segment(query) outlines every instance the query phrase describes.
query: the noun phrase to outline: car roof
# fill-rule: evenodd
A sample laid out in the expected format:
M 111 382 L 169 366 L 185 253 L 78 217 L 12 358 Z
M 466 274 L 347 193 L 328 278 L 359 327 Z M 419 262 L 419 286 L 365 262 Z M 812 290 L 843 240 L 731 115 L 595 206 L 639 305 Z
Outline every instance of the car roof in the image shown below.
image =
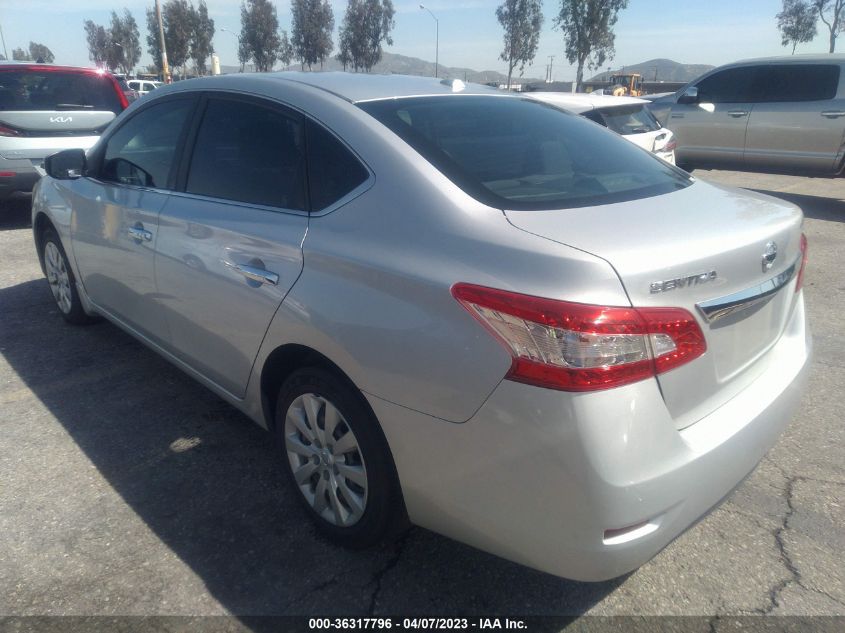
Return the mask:
M 523 96 L 563 107 L 575 113 L 583 113 L 598 108 L 610 108 L 636 104 L 646 104 L 646 100 L 630 97 L 585 93 L 538 92 L 523 93 Z
M 31 61 L 4 60 L 0 62 L 0 68 L 8 67 L 9 68 L 19 68 L 23 67 L 35 70 L 44 70 L 55 71 L 64 70 L 74 72 L 82 72 L 100 74 L 112 74 L 101 69 L 88 67 L 83 67 L 60 65 L 55 64 L 39 63 Z
M 743 59 L 727 65 L 728 66 L 744 64 L 767 63 L 823 63 L 821 62 L 845 63 L 845 54 L 836 53 L 834 54 L 801 54 L 785 56 L 775 56 L 759 58 Z
M 367 101 L 405 97 L 457 94 L 504 94 L 499 90 L 477 84 L 465 83 L 459 80 L 389 74 L 380 75 L 342 72 L 297 72 L 256 73 L 237 73 L 189 80 L 191 89 L 200 90 L 205 87 L 226 88 L 234 89 L 256 82 L 281 84 L 285 82 L 294 82 L 328 92 L 352 103 Z

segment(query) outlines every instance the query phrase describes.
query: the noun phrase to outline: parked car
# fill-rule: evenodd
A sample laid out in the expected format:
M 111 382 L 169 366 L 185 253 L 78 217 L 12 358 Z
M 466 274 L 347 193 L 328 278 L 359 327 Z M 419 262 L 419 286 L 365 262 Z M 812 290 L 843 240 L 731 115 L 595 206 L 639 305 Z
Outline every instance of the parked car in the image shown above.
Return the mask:
M 648 108 L 646 100 L 633 97 L 618 97 L 600 94 L 545 92 L 523 93 L 528 97 L 570 110 L 612 130 L 637 145 L 653 153 L 671 164 L 675 164 L 674 152 L 676 145 L 673 133 L 660 125 Z
M 133 79 L 126 81 L 129 87 L 137 92 L 139 96 L 143 96 L 147 94 L 162 85 L 162 82 L 149 80 Z
M 676 155 L 678 162 L 686 167 L 715 167 L 824 176 L 842 175 L 845 164 L 845 55 L 801 55 L 741 61 L 712 70 L 672 95 L 653 101 L 650 108 L 659 120 L 675 132 L 678 144 Z
M 128 85 L 128 83 L 124 75 L 118 74 L 113 74 L 117 82 L 124 94 L 129 105 L 140 97 L 140 95 L 137 90 Z
M 274 433 L 291 488 L 322 532 L 347 545 L 366 546 L 411 522 L 537 569 L 585 581 L 620 576 L 648 560 L 724 497 L 754 468 L 796 411 L 808 373 L 811 346 L 801 289 L 807 252 L 800 209 L 781 200 L 700 182 L 578 115 L 517 95 L 430 78 L 334 73 L 263 73 L 208 77 L 159 88 L 116 120 L 91 151 L 67 150 L 51 157 L 33 199 L 34 240 L 59 312 L 72 324 L 103 315 Z
M 47 156 L 65 148 L 88 148 L 95 143 L 99 135 L 114 118 L 128 106 L 127 100 L 114 77 L 106 73 L 91 69 L 38 64 L 2 62 L 0 66 L 0 201 L 18 192 L 29 193 L 39 177 L 36 169 Z

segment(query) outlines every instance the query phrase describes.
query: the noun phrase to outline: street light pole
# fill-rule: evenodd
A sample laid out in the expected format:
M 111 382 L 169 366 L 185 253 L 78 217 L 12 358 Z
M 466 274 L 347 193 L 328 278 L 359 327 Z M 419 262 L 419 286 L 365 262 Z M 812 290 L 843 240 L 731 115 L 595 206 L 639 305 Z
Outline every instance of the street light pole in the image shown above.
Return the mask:
M 238 43 L 238 55 L 240 55 L 240 46 L 241 40 L 241 36 L 224 27 L 220 27 L 220 31 L 233 35 L 236 39 Z M 245 62 L 241 63 L 241 68 L 240 72 L 243 74 L 245 66 Z
M 420 9 L 427 11 L 432 17 L 435 21 L 436 25 L 436 49 L 435 72 L 435 77 L 438 78 L 439 60 L 439 20 L 431 10 L 424 6 L 425 5 L 420 4 Z
M 3 50 L 4 56 L 7 61 L 8 59 L 8 54 L 6 48 L 5 41 L 2 30 L 2 26 L 0 26 L 0 40 L 2 40 Z
M 549 58 L 550 61 L 548 67 L 548 71 L 549 75 L 548 79 L 548 83 L 552 83 L 553 81 L 553 63 L 555 56 L 556 55 L 550 55 Z
M 162 17 L 161 13 L 160 0 L 155 0 L 155 6 L 158 25 L 161 53 L 161 63 L 163 80 L 167 84 L 172 83 L 171 78 L 170 71 L 167 59 L 166 47 Z

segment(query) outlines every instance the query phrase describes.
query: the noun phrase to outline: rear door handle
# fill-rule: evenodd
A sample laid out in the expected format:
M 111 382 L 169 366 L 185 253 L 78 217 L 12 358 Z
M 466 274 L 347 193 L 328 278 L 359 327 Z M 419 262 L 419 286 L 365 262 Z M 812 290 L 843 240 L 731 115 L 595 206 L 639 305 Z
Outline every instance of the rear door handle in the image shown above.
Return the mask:
M 278 285 L 279 279 L 279 275 L 265 269 L 243 264 L 234 264 L 224 260 L 225 265 L 235 270 L 248 279 L 263 284 Z
M 135 226 L 128 229 L 128 233 L 131 238 L 139 243 L 143 241 L 152 241 L 152 233 L 144 229 L 140 226 Z
M 845 111 L 825 111 L 821 112 L 821 116 L 832 119 L 845 116 Z
M 727 114 L 735 118 L 740 118 L 748 115 L 748 111 L 738 110 L 731 110 L 733 111 L 728 111 Z

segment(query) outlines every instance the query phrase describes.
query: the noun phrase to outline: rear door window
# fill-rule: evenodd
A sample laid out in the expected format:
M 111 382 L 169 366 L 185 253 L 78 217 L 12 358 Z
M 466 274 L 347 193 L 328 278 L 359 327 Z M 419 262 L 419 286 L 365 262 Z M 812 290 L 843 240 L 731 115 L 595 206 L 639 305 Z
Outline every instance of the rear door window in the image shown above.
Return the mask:
M 304 135 L 299 117 L 274 106 L 233 99 L 211 98 L 208 103 L 196 137 L 185 189 L 188 193 L 254 204 L 297 210 L 306 210 Z
M 738 68 L 731 68 L 717 72 L 701 80 L 697 85 L 700 103 L 738 103 L 750 101 L 754 85 L 754 80 L 758 67 L 740 67 Z
M 602 108 L 595 111 L 601 118 L 604 125 L 616 133 L 624 135 L 636 134 L 656 131 L 661 128 L 653 116 L 642 104 L 634 104 L 625 106 Z
M 504 96 L 455 95 L 382 100 L 360 103 L 360 107 L 384 124 L 470 195 L 491 206 L 512 210 L 553 209 L 627 201 L 674 191 L 689 186 L 690 180 L 685 174 L 648 155 L 632 144 L 578 116 L 533 100 Z
M 60 111 L 77 110 L 108 111 L 118 114 L 123 110 L 120 97 L 111 78 L 102 73 L 86 72 L 72 72 L 57 70 L 15 69 L 13 70 L 0 70 L 0 110 L 13 111 Z
M 800 102 L 830 100 L 836 97 L 840 76 L 840 66 L 832 64 L 783 64 L 779 65 L 769 65 L 760 67 L 755 82 L 755 89 L 752 100 L 760 103 L 783 102 Z
M 103 180 L 120 184 L 154 188 L 171 188 L 171 177 L 178 144 L 190 112 L 194 104 L 194 99 L 172 99 L 151 106 L 135 114 L 107 140 L 99 176 Z

